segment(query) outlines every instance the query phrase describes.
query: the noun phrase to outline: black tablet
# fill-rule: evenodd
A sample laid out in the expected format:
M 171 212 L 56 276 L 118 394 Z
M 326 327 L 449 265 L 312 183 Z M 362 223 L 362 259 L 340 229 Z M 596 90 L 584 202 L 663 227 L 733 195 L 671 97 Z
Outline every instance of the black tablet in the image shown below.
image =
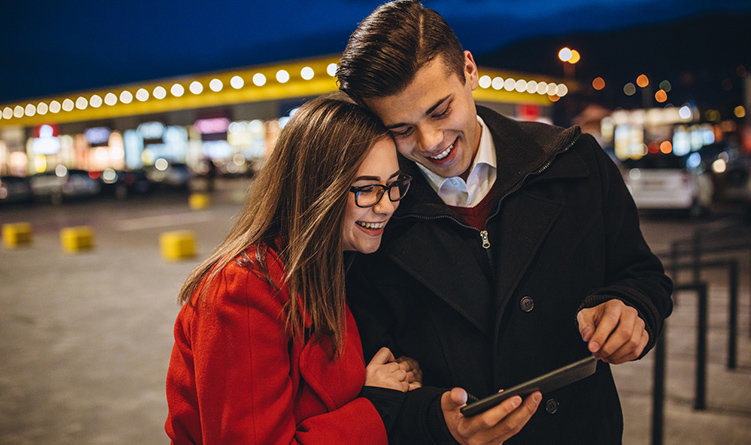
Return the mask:
M 513 396 L 518 395 L 523 397 L 536 391 L 539 391 L 544 394 L 585 378 L 595 373 L 597 360 L 593 355 L 586 358 L 570 364 L 503 391 L 473 402 L 461 408 L 460 412 L 466 417 L 474 416 L 492 407 Z

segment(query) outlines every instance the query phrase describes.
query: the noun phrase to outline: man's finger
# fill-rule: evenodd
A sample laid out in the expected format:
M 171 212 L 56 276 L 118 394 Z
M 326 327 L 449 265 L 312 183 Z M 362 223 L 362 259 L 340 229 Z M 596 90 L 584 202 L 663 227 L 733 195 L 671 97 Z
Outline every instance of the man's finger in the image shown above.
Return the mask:
M 598 353 L 602 357 L 609 357 L 614 355 L 622 348 L 633 349 L 641 338 L 641 332 L 637 331 L 636 320 L 635 316 L 625 311 L 621 311 L 617 326 L 610 334 Z
M 634 344 L 625 345 L 606 359 L 606 361 L 612 364 L 619 364 L 634 360 L 641 355 L 649 340 L 649 335 L 646 330 L 642 328 L 638 340 L 636 340 Z
M 500 441 L 501 443 L 509 439 L 518 433 L 535 413 L 542 398 L 541 393 L 535 392 L 527 397 L 519 407 L 508 414 L 494 429 L 495 439 Z
M 594 332 L 594 318 L 596 313 L 596 309 L 592 308 L 583 309 L 577 313 L 577 320 L 580 334 L 585 342 L 588 342 Z
M 610 335 L 617 326 L 620 319 L 620 306 L 608 303 L 618 300 L 611 300 L 610 302 L 602 303 L 603 311 L 597 322 L 594 333 L 588 343 L 588 348 L 590 352 L 595 353 L 599 352 L 602 347 L 605 343 Z

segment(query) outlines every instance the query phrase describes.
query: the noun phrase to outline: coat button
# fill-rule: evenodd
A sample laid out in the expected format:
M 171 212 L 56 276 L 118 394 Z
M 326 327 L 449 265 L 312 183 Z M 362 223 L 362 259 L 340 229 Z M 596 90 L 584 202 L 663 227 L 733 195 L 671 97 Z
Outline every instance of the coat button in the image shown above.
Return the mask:
M 545 408 L 546 412 L 552 415 L 556 414 L 558 412 L 559 408 L 559 403 L 556 399 L 552 398 L 546 401 Z
M 534 308 L 534 300 L 529 296 L 525 296 L 521 298 L 519 303 L 520 307 L 523 312 L 527 313 L 531 312 Z

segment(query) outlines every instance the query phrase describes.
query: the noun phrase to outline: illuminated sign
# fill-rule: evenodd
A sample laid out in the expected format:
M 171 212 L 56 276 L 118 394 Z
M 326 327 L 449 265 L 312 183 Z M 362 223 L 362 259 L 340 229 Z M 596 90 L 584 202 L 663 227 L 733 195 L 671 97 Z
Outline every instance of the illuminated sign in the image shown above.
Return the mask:
M 232 147 L 225 141 L 220 141 L 208 141 L 203 143 L 203 151 L 205 155 L 211 158 L 216 158 L 220 159 L 229 157 L 232 153 Z
M 165 127 L 163 123 L 155 121 L 151 122 L 147 122 L 140 124 L 137 128 L 138 131 L 144 139 L 152 140 L 157 139 L 162 139 L 165 129 Z
M 33 135 L 34 138 L 46 137 L 59 136 L 59 127 L 55 124 L 43 124 L 34 128 Z
M 107 145 L 109 141 L 110 134 L 111 132 L 109 128 L 103 127 L 93 127 L 88 129 L 84 133 L 84 137 L 87 142 L 91 145 Z
M 44 124 L 36 128 L 34 132 L 37 137 L 32 141 L 32 150 L 35 154 L 42 155 L 49 155 L 58 153 L 61 145 L 59 139 L 56 135 L 58 130 L 56 126 Z
M 216 118 L 202 119 L 198 120 L 194 123 L 194 127 L 199 133 L 204 134 L 209 134 L 226 133 L 229 127 L 230 123 L 229 119 L 222 117 L 220 118 Z

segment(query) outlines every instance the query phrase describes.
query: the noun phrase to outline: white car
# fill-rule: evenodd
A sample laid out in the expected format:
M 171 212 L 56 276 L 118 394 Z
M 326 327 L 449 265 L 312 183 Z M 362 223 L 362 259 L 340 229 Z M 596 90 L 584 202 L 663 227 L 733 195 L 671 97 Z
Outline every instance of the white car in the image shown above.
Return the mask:
M 636 204 L 638 209 L 663 210 L 688 210 L 692 216 L 709 212 L 712 204 L 714 188 L 709 173 L 688 169 L 676 163 L 653 163 L 636 161 L 624 163 L 623 174 L 625 182 Z

